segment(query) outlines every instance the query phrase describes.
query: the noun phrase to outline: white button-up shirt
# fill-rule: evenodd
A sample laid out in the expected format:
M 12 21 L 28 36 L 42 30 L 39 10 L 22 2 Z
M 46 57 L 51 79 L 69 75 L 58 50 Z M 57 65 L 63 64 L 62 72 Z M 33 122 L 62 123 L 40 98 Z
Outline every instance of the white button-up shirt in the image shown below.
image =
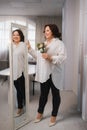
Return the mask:
M 53 38 L 50 44 L 48 45 L 47 46 L 47 53 L 51 56 L 52 60 L 51 62 L 42 58 L 41 53 L 34 51 L 36 50 L 30 49 L 29 52 L 34 58 L 36 58 L 37 63 L 36 72 L 36 77 L 35 79 L 40 82 L 42 83 L 49 79 L 49 75 L 51 74 L 52 76 L 52 80 L 56 88 L 57 87 L 59 89 L 63 89 L 63 80 L 64 70 L 63 72 L 64 66 L 64 62 L 67 56 L 65 47 L 63 42 L 57 38 Z
M 26 52 L 25 54 L 26 50 L 26 44 L 23 42 L 21 42 L 17 45 L 16 46 L 13 42 L 13 80 L 17 80 L 18 78 L 22 76 L 22 72 L 24 72 L 24 71 L 25 67 L 24 69 L 25 61 L 25 56 Z

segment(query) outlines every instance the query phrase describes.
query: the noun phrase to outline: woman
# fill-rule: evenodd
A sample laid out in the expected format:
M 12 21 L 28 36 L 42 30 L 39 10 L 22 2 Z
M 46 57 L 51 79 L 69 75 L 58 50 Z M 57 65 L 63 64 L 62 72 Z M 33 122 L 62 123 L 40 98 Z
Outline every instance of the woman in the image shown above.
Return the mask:
M 26 46 L 24 42 L 24 36 L 21 30 L 17 29 L 18 30 L 14 30 L 12 33 L 12 35 L 13 47 L 12 45 L 13 49 L 13 75 L 14 85 L 17 91 L 17 97 L 18 109 L 16 114 L 16 118 L 18 116 L 21 116 L 23 113 L 23 106 L 25 103 L 25 85 L 24 70 L 24 64 L 25 58 Z
M 47 64 L 47 67 L 45 64 L 45 66 L 43 65 L 43 74 L 41 72 L 41 70 L 37 69 L 36 72 L 36 77 L 38 77 L 38 75 L 42 74 L 41 75 L 45 77 L 46 75 L 43 75 L 44 74 L 45 69 L 48 72 L 46 72 L 49 77 L 47 76 L 47 80 L 46 78 L 43 83 L 42 81 L 40 84 L 40 86 L 41 92 L 39 101 L 38 112 L 35 121 L 35 123 L 40 122 L 43 117 L 43 115 L 44 109 L 48 99 L 49 90 L 51 89 L 52 95 L 52 109 L 51 116 L 49 124 L 49 126 L 52 126 L 56 124 L 56 119 L 58 112 L 61 100 L 60 93 L 60 89 L 62 89 L 63 85 L 63 70 L 64 62 L 66 58 L 66 51 L 63 43 L 60 39 L 61 35 L 60 35 L 58 27 L 54 24 L 46 24 L 44 28 L 44 33 L 46 41 L 44 43 L 47 51 L 39 56 L 37 52 L 32 49 L 29 43 L 28 44 L 29 53 L 34 57 L 35 57 L 37 61 L 41 58 L 39 57 L 42 56 L 42 58 L 47 62 L 43 62 Z M 37 62 L 37 68 L 40 67 L 41 63 L 42 62 Z

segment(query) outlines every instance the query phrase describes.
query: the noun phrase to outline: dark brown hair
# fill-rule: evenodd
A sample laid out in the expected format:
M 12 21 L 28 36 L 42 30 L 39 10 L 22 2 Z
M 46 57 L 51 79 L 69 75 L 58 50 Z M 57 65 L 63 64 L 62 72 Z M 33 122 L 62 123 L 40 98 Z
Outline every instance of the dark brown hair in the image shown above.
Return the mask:
M 52 31 L 52 35 L 56 38 L 59 38 L 60 40 L 61 36 L 61 32 L 60 34 L 59 29 L 56 24 L 46 24 L 44 27 L 44 31 L 42 32 L 45 32 L 45 29 L 48 25 L 51 31 Z
M 12 34 L 15 34 L 13 33 L 17 31 L 20 37 L 20 41 L 24 42 L 24 36 L 23 32 L 19 29 L 17 29 L 13 31 Z

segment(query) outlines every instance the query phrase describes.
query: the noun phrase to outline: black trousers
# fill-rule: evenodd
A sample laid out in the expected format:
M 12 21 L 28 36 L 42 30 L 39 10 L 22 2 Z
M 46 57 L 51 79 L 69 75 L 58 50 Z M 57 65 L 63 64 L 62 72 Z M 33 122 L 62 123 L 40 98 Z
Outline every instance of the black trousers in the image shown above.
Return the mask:
M 60 93 L 59 89 L 56 88 L 53 83 L 52 80 L 51 75 L 50 78 L 45 82 L 40 84 L 41 93 L 40 96 L 39 103 L 38 112 L 42 114 L 43 114 L 46 103 L 47 103 L 49 91 L 51 88 L 52 96 L 52 111 L 51 115 L 53 116 L 57 116 L 57 115 L 59 108 L 61 100 Z
M 17 91 L 17 98 L 18 108 L 23 108 L 23 106 L 25 103 L 25 79 L 23 73 L 22 76 L 16 80 L 14 80 L 14 84 Z

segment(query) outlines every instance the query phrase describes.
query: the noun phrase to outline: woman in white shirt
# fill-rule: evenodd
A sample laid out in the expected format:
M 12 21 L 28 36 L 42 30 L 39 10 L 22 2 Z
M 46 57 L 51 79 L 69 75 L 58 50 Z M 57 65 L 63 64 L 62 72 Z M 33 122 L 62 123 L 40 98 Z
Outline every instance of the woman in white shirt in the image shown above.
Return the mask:
M 19 116 L 23 114 L 23 106 L 25 103 L 25 84 L 24 69 L 24 64 L 25 58 L 26 46 L 24 42 L 24 36 L 21 30 L 17 29 L 16 31 L 15 29 L 12 33 L 12 35 L 13 47 L 12 45 L 13 49 L 13 75 L 14 85 L 17 91 L 17 97 L 18 109 L 16 115 L 17 116 Z
M 64 44 L 60 39 L 61 35 L 58 28 L 55 24 L 46 24 L 44 28 L 44 33 L 46 41 L 44 43 L 47 51 L 46 52 L 41 54 L 42 53 L 37 52 L 31 48 L 30 43 L 28 43 L 29 54 L 30 53 L 35 59 L 36 57 L 37 65 L 36 76 L 36 80 L 40 82 L 40 86 L 41 92 L 39 101 L 38 112 L 36 117 L 35 122 L 36 123 L 42 120 L 43 116 L 44 109 L 48 99 L 49 90 L 51 89 L 52 95 L 52 109 L 51 116 L 49 124 L 49 126 L 52 126 L 56 124 L 56 117 L 58 113 L 59 108 L 61 100 L 60 93 L 60 89 L 64 88 L 63 87 L 63 70 L 64 62 L 67 56 L 66 55 L 66 50 Z M 41 77 L 43 78 L 40 78 Z

